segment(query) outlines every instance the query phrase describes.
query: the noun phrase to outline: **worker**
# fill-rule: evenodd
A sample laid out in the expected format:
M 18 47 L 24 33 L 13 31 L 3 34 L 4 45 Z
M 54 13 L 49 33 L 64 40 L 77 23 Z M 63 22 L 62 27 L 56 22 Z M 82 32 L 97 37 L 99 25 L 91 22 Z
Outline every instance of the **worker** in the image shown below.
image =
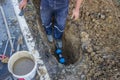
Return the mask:
M 44 27 L 47 37 L 47 38 L 49 42 L 53 42 L 55 39 L 56 47 L 58 48 L 62 48 L 62 37 L 65 27 L 66 20 L 68 13 L 69 4 L 69 0 L 41 0 L 40 5 L 40 17 L 41 15 L 42 24 Z M 77 20 L 79 17 L 79 9 L 81 4 L 83 0 L 74 0 L 76 1 L 75 8 L 73 10 L 71 17 L 75 20 Z M 22 0 L 19 5 L 20 10 L 21 9 L 25 9 L 27 4 L 27 0 Z M 54 20 L 52 19 L 54 16 Z

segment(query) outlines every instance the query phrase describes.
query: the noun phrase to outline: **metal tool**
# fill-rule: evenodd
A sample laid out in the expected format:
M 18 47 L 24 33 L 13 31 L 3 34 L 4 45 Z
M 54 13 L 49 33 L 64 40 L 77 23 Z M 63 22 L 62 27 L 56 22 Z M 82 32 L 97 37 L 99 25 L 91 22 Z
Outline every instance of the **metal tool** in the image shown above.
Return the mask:
M 7 30 L 8 38 L 9 38 L 12 51 L 14 51 L 13 42 L 12 44 L 12 39 L 8 26 L 6 18 L 2 7 L 0 3 L 0 9 L 2 13 L 2 14 L 5 24 Z
M 13 47 L 15 42 L 15 37 L 11 38 L 13 39 Z M 11 56 L 13 52 L 11 48 L 10 56 Z

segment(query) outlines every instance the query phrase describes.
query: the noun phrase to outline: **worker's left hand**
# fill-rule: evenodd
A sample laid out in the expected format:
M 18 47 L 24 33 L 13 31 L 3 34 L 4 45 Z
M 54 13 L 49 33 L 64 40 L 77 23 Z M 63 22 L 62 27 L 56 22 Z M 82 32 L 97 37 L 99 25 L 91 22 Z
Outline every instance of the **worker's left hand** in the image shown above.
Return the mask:
M 79 10 L 75 9 L 74 8 L 72 14 L 71 18 L 75 20 L 77 20 L 79 17 Z

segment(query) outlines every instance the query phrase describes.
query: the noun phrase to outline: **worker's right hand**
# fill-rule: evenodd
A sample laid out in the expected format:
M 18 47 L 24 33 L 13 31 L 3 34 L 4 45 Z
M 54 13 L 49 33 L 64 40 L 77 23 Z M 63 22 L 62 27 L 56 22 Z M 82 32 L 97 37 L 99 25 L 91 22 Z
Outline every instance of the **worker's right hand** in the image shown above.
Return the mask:
M 27 0 L 22 0 L 19 5 L 19 9 L 22 10 L 20 9 L 25 9 L 27 5 Z
M 71 18 L 75 20 L 77 20 L 79 17 L 79 9 L 73 9 L 73 12 Z

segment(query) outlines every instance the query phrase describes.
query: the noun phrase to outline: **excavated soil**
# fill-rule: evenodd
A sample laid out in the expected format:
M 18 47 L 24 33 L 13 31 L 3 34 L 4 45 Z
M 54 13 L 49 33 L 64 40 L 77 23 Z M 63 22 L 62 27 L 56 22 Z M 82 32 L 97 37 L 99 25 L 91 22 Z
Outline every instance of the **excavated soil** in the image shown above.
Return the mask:
M 59 65 L 55 70 L 60 69 L 59 71 L 54 73 L 55 74 L 50 74 L 52 80 L 120 80 L 120 4 L 120 0 L 84 0 L 80 10 L 80 16 L 78 20 L 74 21 L 70 18 L 72 13 L 72 10 L 74 6 L 75 2 L 74 0 L 70 0 L 70 4 L 68 20 L 67 20 L 65 32 L 63 38 L 63 45 L 64 43 L 63 50 L 63 54 L 67 61 L 67 65 L 68 63 L 69 65 L 62 67 L 62 70 Z M 35 0 L 32 5 L 30 2 L 28 6 L 25 13 L 26 19 L 28 23 L 35 40 L 36 40 L 36 44 L 38 49 L 40 49 L 39 51 L 43 53 L 46 53 L 54 54 L 54 44 L 50 44 L 48 43 L 43 29 L 40 23 L 39 12 L 39 1 L 41 0 Z M 46 55 L 49 56 L 48 54 Z M 55 59 L 54 55 L 53 56 Z

